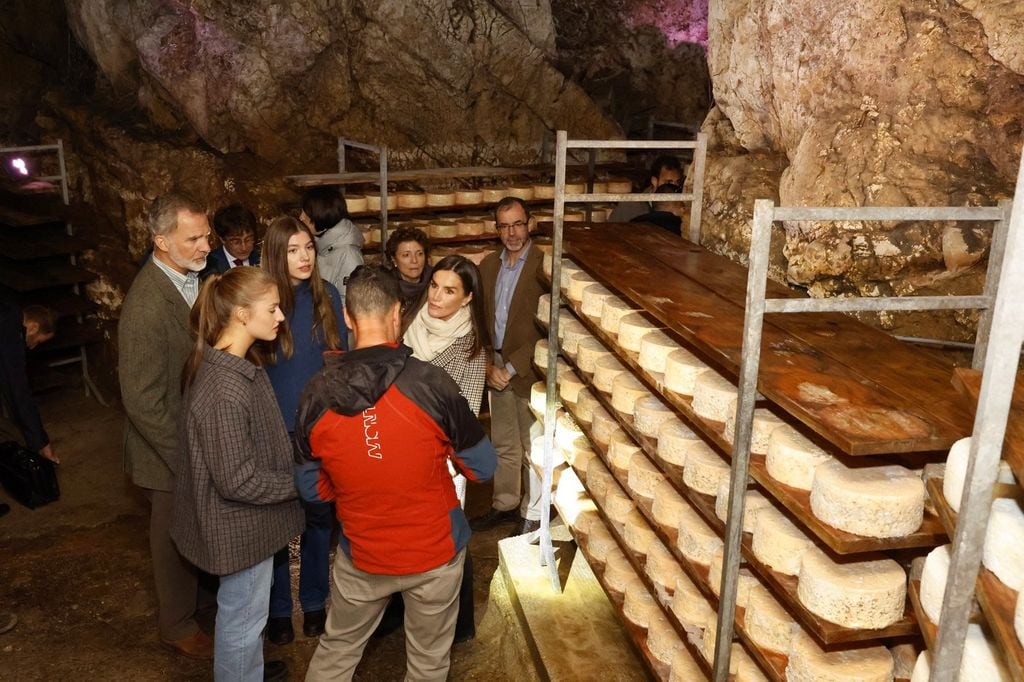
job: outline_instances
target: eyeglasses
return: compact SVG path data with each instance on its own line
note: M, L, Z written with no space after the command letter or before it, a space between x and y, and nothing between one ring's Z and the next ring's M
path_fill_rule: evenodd
M227 244L234 246L253 245L256 241L255 235L248 235L246 236L237 236L225 238L223 241Z
M512 223L497 223L495 227L497 230L501 231L513 229L521 229L527 226L529 224L525 221L519 220Z

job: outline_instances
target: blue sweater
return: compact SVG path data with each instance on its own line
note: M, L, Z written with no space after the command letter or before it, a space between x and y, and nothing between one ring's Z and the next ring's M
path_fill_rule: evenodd
M313 300L309 284L304 281L295 286L295 310L286 318L293 342L293 355L287 359L278 351L275 364L266 367L283 418L288 431L292 432L301 394L310 378L320 370L323 364L322 353L327 350L321 329L314 338L313 329ZM334 285L324 281L336 315L342 350L347 350L348 331L344 321L340 294Z

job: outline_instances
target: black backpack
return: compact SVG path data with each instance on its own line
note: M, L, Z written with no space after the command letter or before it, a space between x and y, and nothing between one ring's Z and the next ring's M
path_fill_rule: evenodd
M30 509L34 509L59 499L60 492L54 463L44 458L38 453L23 447L14 441L0 442L0 484L17 501Z

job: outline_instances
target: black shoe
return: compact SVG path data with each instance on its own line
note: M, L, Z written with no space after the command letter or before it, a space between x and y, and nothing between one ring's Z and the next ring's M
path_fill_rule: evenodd
M11 509L9 505L5 503L0 503L0 517L4 516L5 515L10 512Z
M326 614L326 610L318 610L304 613L303 626L303 632L306 637L318 637L325 632Z
M470 529L477 531L485 531L506 523L518 522L521 518L517 509L502 511L491 508L486 515L471 520L470 525Z
M264 663L264 667L263 678L264 682L285 682L288 678L288 669L287 664L283 661L268 661Z
M540 529L540 520L532 520L524 519L521 527L517 530L513 530L508 537L513 537L519 535L527 535Z
M290 643L294 640L294 631L291 617L273 617L268 619L266 632L268 640L274 644L280 646L286 645Z

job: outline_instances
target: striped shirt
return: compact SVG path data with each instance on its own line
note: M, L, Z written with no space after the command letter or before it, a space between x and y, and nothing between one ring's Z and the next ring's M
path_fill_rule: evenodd
M179 291L190 308L194 305L199 293L199 282L198 273L189 270L186 274L181 274L166 264L153 253L152 261L168 276L175 288Z

